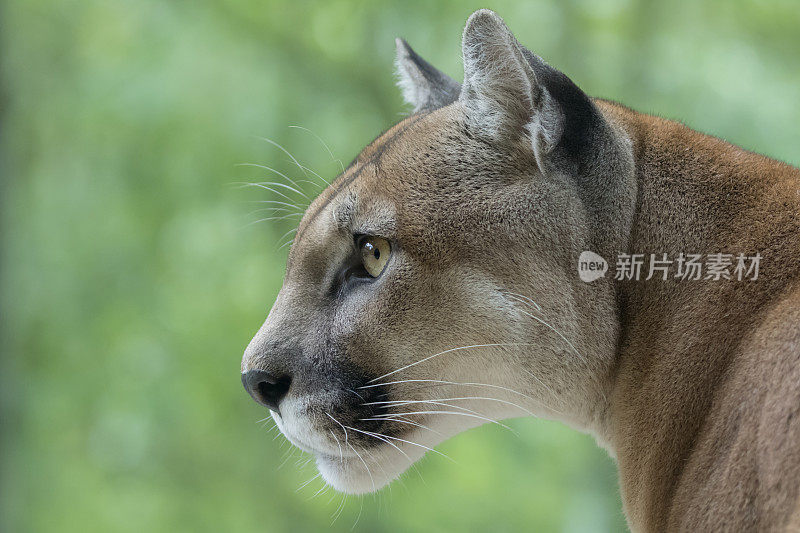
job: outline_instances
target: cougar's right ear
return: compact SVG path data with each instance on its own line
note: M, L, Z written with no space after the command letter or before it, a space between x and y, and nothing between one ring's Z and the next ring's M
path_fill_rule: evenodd
M534 71L534 64L543 61L527 52L517 41L502 19L490 10L483 9L473 13L467 21L462 40L462 53L464 64L464 81L460 99L465 107L470 122L479 133L494 139L515 139L528 132L538 157L549 153L559 141L564 127L564 116L558 104Z
M399 86L406 102L412 105L414 112L438 108L450 104L458 99L461 89L461 85L420 57L403 39L396 38L396 56L395 63Z

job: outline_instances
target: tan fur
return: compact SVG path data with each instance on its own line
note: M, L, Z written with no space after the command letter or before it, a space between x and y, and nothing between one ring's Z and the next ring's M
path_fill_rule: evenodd
M677 123L636 113L603 101L600 109L623 125L635 143L639 192L638 207L629 249L644 252L761 252L763 277L753 282L683 284L679 282L621 283L618 289L623 303L623 337L608 421L620 468L625 505L632 527L638 530L774 530L786 525L797 500L800 477L800 288L800 172L794 168L693 131Z
M410 103L419 111L377 138L307 211L291 250L284 285L269 316L245 352L241 368L291 376L292 384L275 420L291 441L316 455L324 479L341 491L361 493L387 484L437 443L470 427L514 416L532 415L558 419L593 435L618 460L625 510L633 531L768 530L798 528L800 471L800 171L673 122L637 113L611 102L587 99L564 77L519 45L496 14L483 10L472 15L463 36L467 89L454 101L453 82L422 61L406 44L398 41L398 65ZM755 281L615 281L608 276L589 284L577 278L577 257L583 250L592 250L613 261L617 253L761 253L761 273ZM369 282L341 283L341 270L353 253L354 234L382 236L392 242L392 254L383 275ZM384 408L375 407L379 401L402 401Z

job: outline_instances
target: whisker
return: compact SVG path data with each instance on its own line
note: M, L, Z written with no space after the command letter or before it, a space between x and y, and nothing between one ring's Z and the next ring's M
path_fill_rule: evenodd
M273 216L267 217L259 219L249 224L254 224L259 222L268 221L277 221L284 220L295 217L301 217L303 213L290 213L285 215Z
M395 416L400 415L405 416L427 414L444 414L457 415L476 418L492 423L496 424L510 431L518 436L517 432L508 426L496 420L483 416L475 414L464 412L433 410L427 411L416 411L408 412L392 413L389 415L376 415L379 417L385 418L385 417L394 415Z
M329 413L327 411L325 414L333 421L337 424L343 429L345 438L345 444L349 443L348 442L348 435L346 427L342 424Z
M282 183L269 181L263 182L253 182L260 185L269 185L281 187L298 194L310 201L312 199L298 188L292 187L288 185Z
M402 450L392 442L388 440L388 436L378 433L369 432L348 426L345 426L352 430L370 436L387 444L391 446L396 449L403 455L411 462L411 458Z
M290 458L294 456L294 452L298 449L292 446L289 451L288 455L283 459L282 463L278 466L278 470L279 470L287 463Z
M367 382L368 385L381 379L397 373L427 361L441 355L461 350L486 347L501 347L516 346L531 345L527 343L490 343L486 344L480 344L456 347L442 351L395 370L373 379Z
M340 460L340 465L343 465L343 453L342 449L341 444L338 438L335 434L330 428L329 430L330 434L331 434L335 441L337 445L339 450Z
M293 192L304 197L305 198L310 201L311 200L303 191L291 186L282 183L269 181L265 181L261 182L235 182L242 185L242 187L249 186L253 186L267 189L271 191L281 195L291 200L291 198L287 197L278 191L267 187L270 186L274 186L283 188L291 192Z
M359 521L363 511L363 500L362 498L358 515L352 527L351 526L351 531L354 531Z
M243 166L254 167L270 171L282 177L288 181L293 185L299 189L301 188L299 184L294 180L288 176L271 167L264 165L252 163L240 163L235 166Z
M278 240L279 243L283 241L286 237L290 236L294 233L297 232L297 228L293 228L288 231L281 236ZM293 238L292 238L285 243L278 247L278 251L279 250L293 242Z
M296 125L291 125L288 127L299 129L306 131L315 137L323 146L326 150L330 156L332 161L339 163L343 174L345 170L342 161L334 156L331 150L325 141L318 135L311 130L305 127Z
M418 400L408 403L421 403L446 407L459 410L459 412L463 411L463 414L470 414L480 416L491 422L511 431L512 433L517 434L515 430L493 418L486 417L477 411L460 406L435 400Z
M513 393L533 401L537 401L536 399L523 393L507 387L499 385L473 382L458 382L442 380L426 379L407 379L368 385L358 387L359 389L370 388L387 385L407 383L423 383L442 384L462 386L477 386L493 388Z
M330 485L324 484L318 491L305 501L309 501L312 500L329 489L330 489Z
M287 246L289 246L292 244L293 244L294 239L292 238L285 243L278 247L278 250L280 250ZM296 229L292 231L297 231Z
M397 418L363 418L359 421L381 421L388 420L400 423L404 423L410 425L422 428L441 435L441 433L425 425L403 419Z
M567 343L574 353L580 357L585 363L588 363L586 359L564 335L553 326L541 318L532 314L524 310L520 311L549 328L559 336L563 341ZM531 299L521 294L511 292L507 292L507 294L516 300L531 306L531 305L541 312L542 308Z
M256 209L247 214L249 217L258 213L266 212L275 213L290 213L294 215L302 215L303 213L290 209L283 207L267 207L263 208Z
M363 458L353 446L349 442L345 444L347 444L350 448L357 456L365 467L372 484L373 492L377 490L374 482L374 479L369 468Z
M282 192L260 183L250 182L235 182L243 187L256 187L264 189L279 195L292 203L293 199Z
M306 171L310 172L315 176L324 182L328 187L332 184L326 180L326 179L310 168L300 164L300 168Z
M481 397L474 396L470 397L437 398L432 400L400 400L382 401L365 403L361 405L390 405L399 406L417 403L430 402L462 401L471 400L495 401L515 407L527 413L531 416L536 417L536 415L529 410L513 402L491 397Z
M341 423L336 419L330 413L326 412L326 415L343 429L345 436L345 443L356 455L360 460L364 466L371 480L373 488L373 491L375 491L375 486L373 477L369 468L363 458L353 446L349 442L347 430L347 427Z
M292 208L300 213L304 212L303 208L294 204L284 202L275 200L256 200L255 203L262 203L275 204L283 206L288 208Z
M332 520L330 525L333 526L333 525L339 517L344 509L345 499L346 501L347 495L348 494L342 493L342 499L339 505L334 513L332 517Z
M306 170L292 154L282 146L276 142L268 138L260 137L260 139L264 141L269 143L278 148L286 154L294 163L296 165L302 170L306 177L310 179Z
M454 462L454 460L445 454L439 451L434 449L412 441L405 440L400 438L387 435L381 435L384 437L406 443L412 445L417 446L432 452L440 455ZM375 436L375 434L361 430L356 430L369 435ZM355 429L354 427L349 429Z
M241 229L243 229L255 224L262 222L269 221L278 221L283 220L289 218L293 215L302 215L299 213L294 213L282 216L270 217L261 218L244 225Z
M584 363L588 363L586 359L582 356L571 342L560 332L554 327L542 319L522 309L521 312L532 318L550 329L554 332L565 342L569 345L572 350Z
M352 393L362 400L363 401L364 401L364 397L362 396L354 390L349 388L348 387L347 391Z
M540 313L542 310L541 306L534 301L528 297L521 294L512 292L504 291L507 295L512 297L520 301L520 299L536 308Z
M309 484L316 479L321 476L321 473L317 473L317 474L305 482L299 487L295 491L295 492L299 492Z

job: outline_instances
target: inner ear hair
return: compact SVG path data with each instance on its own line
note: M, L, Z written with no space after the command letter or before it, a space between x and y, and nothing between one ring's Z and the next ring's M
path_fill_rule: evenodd
M516 138L527 131L531 137L532 147L538 156L549 153L558 142L563 128L563 115L558 105L538 78L522 47L499 16L489 10L479 10L470 17L464 31L462 41L462 52L464 63L464 82L460 98L471 122L479 133L498 140Z

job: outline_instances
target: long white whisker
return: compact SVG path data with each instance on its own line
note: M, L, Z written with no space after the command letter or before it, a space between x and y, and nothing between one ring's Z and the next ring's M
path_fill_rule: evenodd
M417 446L432 452L440 455L454 462L454 460L445 454L439 451L434 449L415 442L410 441L406 440L400 438L387 435L381 435L384 437L406 443L412 445ZM373 436L376 435L369 432L358 430L361 432Z
M292 154L282 146L276 142L268 138L260 137L263 140L269 143L278 148L282 151L302 170L306 177L310 179L306 170Z
M586 363L587 363L586 359L582 356L571 342L560 332L554 327L542 319L525 310L521 310L521 312L532 318L550 329L558 335L562 340L568 344L575 354L579 357Z
M407 379L368 385L357 387L360 389L377 387L387 385L407 383L424 383L443 384L461 386L476 386L493 388L513 393L533 401L537 401L535 398L510 388L499 385L473 382L458 382L442 380L426 379Z
M330 156L332 161L339 163L341 168L343 174L345 169L344 170L343 162L339 159L334 156L331 150L325 141L318 135L311 130L307 128L301 126L295 125L291 125L288 127L299 129L306 131L315 137L323 146L326 150Z
M295 491L295 492L299 492L309 484L316 479L321 476L321 473L316 473L318 474L314 476L305 482L299 487Z
M281 187L285 189L300 195L310 201L312 199L303 192L303 191L299 189L282 183L269 181L265 181L263 182L247 182L256 185L266 186L267 185Z
M429 427L422 424L399 418L363 418L359 421L379 421L388 420L400 423L402 423L422 428L438 434L441 435L441 433Z
M395 444L388 440L388 436L378 433L369 432L348 426L345 426L352 430L370 436L387 444L391 446L396 449L403 455L411 462L413 462L409 456Z
M280 250L287 246L289 246L293 243L294 239L293 237L286 242L282 244L282 245L278 247L278 250ZM296 228L293 230L291 231L295 232L298 230Z
M342 449L341 444L338 438L335 434L330 428L329 430L330 434L331 434L335 441L337 445L339 450L340 460L340 465L343 464L343 453Z
M405 416L427 414L444 414L457 415L476 418L492 423L496 424L510 431L515 434L519 434L516 431L504 424L496 420L483 416L466 412L431 410L427 410L425 411L417 411L393 413L385 415L375 415L378 417L384 418L390 416L396 416L400 415Z
M297 231L297 228L293 228L282 235L278 240L278 242L281 242L283 239L292 234L292 233Z
M342 424L340 422L327 412L326 411L326 415L343 429L345 438L345 444L348 444L348 435L346 427Z
M282 177L299 189L301 188L299 184L294 180L288 176L269 166L252 163L241 163L235 166L246 166L259 168L270 171Z
M273 216L262 218L250 223L251 225L257 223L265 221L277 221L284 220L303 215L300 213L291 213L283 215L277 216Z
M309 498L306 500L309 501L315 498L321 494L325 492L330 488L328 484L323 484L323 486L315 493Z
M292 208L298 212L303 213L303 209L299 206L292 204L280 201L274 200L258 200L254 203L262 203L275 204L290 208Z
M542 310L541 306L537 303L528 297L518 293L510 292L506 292L504 293L518 300L522 300L526 303L531 305L539 311L541 312Z
M342 499L340 503L332 516L331 527L334 524L341 514L344 508L345 501L347 496L345 493L342 493ZM334 492L334 498L335 496L336 492L335 494Z
M370 478L372 484L373 492L376 491L376 488L373 477L369 468L363 458L353 446L347 441L347 446L355 453L365 467L366 470Z
M500 347L517 346L530 345L526 343L519 344L515 343L490 343L486 344L480 344L451 348L437 353L407 365L368 381L367 384L373 383L381 379L397 373L422 363L441 355L461 350L486 347Z
M356 455L360 460L364 466L369 476L372 483L373 491L377 490L370 470L363 458L353 446L349 442L347 430L346 426L342 424L329 413L325 412L326 415L343 429L345 436L345 443Z
M400 406L418 403L429 402L465 401L468 400L478 400L493 401L509 405L517 408L525 412L531 416L536 417L536 415L528 409L517 404L516 403L497 398L472 396L473 397L462 397L440 398L429 400L398 400L384 401L364 403L363 405L387 405Z
M275 189L266 185L260 183L248 182L236 182L243 187L256 187L264 189L279 195L292 203L293 199L282 192Z
M312 174L324 182L324 183L328 186L332 185L326 179L310 168L302 165L299 166L305 171L311 172Z
M266 207L265 208L261 208L253 210L247 215L250 216L258 213L269 212L274 214L277 213L290 213L294 215L302 215L303 213L290 209L282 207Z
M547 327L557 334L562 340L567 343L574 352L577 355L585 362L587 362L583 355L581 355L572 343L559 331L553 326L540 317L536 316L529 312L524 310L520 310L525 314ZM541 313L542 309L536 302L525 296L517 293L507 292L506 294L518 301L526 304L535 308Z
M508 426L498 421L498 420L487 417L477 411L460 406L435 400L417 400L412 403L420 403L446 407L462 411L466 414L470 414L482 417L491 422L511 431L512 433L517 434L517 432Z

